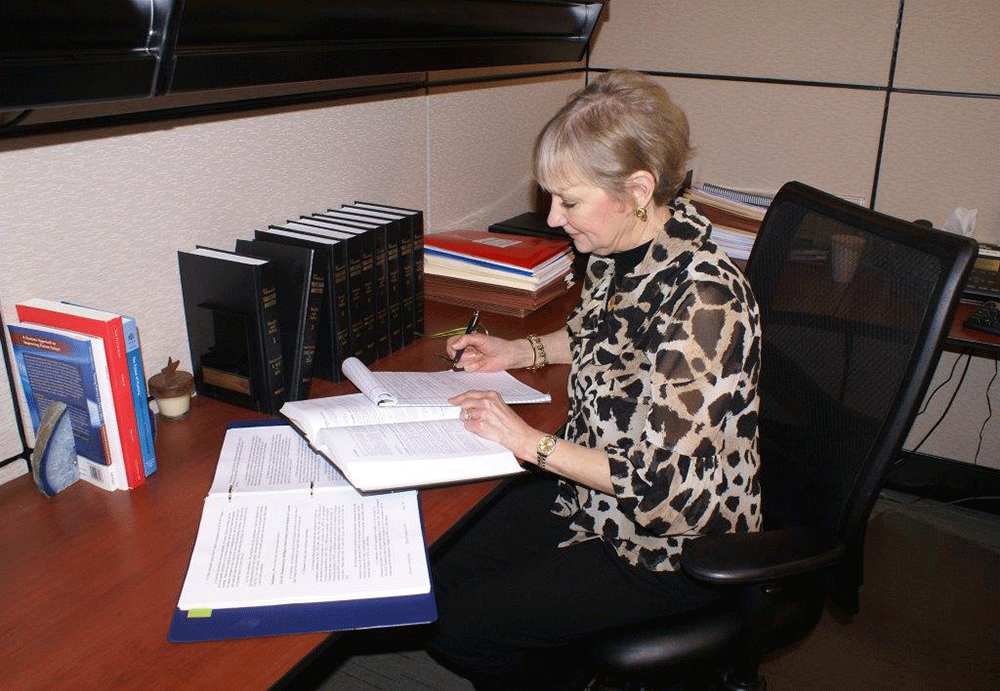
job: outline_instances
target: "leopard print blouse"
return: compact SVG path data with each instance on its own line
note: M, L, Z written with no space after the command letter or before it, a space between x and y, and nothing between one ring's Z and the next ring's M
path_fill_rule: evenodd
M757 439L757 385L760 360L759 314L746 280L729 259L709 238L711 226L687 201L676 199L670 206L672 216L636 268L618 280L619 290L613 287L614 261L608 257L591 256L581 300L568 322L572 359L569 384L570 412L564 438L586 446L603 448L609 456L614 496L562 480L553 512L569 518L573 535L563 546L594 538L605 539L626 562L656 571L676 571L684 540L708 533L757 531L760 527Z

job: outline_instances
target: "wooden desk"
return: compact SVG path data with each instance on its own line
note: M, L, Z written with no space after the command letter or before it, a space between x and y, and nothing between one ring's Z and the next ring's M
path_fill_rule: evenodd
M962 301L957 307L946 342L946 346L971 348L983 351L985 355L995 358L1000 358L1000 336L964 327L963 322L980 303Z
M132 491L108 493L81 481L51 500L40 495L27 475L0 486L0 583L5 596L0 612L0 686L10 689L260 689L268 687L328 637L324 633L205 643L168 644L166 635L181 587L227 423L262 415L198 396L186 421L160 421L156 444L159 469L143 486ZM423 521L428 543L432 544L497 486L497 480L421 490ZM553 432L565 422L567 366L552 366L538 372L514 372L521 380L552 395L553 403L518 407L527 421L537 428ZM523 320L484 313L483 323L493 334L510 337L551 331L563 324L580 291L578 287ZM444 369L442 340L423 339L375 365L376 369L415 370ZM470 310L428 302L427 333L466 324ZM317 381L311 395L322 396L353 391L351 385Z

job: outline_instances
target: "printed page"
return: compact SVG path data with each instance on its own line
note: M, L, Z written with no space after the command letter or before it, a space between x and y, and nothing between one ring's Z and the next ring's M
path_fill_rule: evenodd
M490 373L455 371L450 370L438 372L372 372L362 363L354 358L347 358L342 365L343 372L363 393L380 406L441 406L447 404L447 399L470 390L489 390L498 392L507 404L545 403L550 401L551 397L519 381L506 371Z
M314 440L321 429L328 427L338 427L362 425L389 424L427 420L458 419L462 410L457 406L390 407L378 406L363 393L342 395L323 398L286 402L279 411L304 432L309 439Z
M230 428L226 433L210 494L228 495L231 488L233 493L266 492L328 488L342 488L352 492L350 484L325 458L314 452L296 431L287 424Z
M343 373L359 390L363 394L372 401L380 405L390 405L395 403L395 397L385 388L364 363L354 357L349 357L344 360L341 367ZM439 401L438 405L443 404Z
M511 452L501 445L468 431L460 420L414 422L400 425L376 425L322 429L318 436L317 447L337 465L358 489L365 491L409 487L512 474L523 471Z
M311 496L307 493L238 496L216 495L207 498L199 531L178 604L181 610L241 607L350 600L429 593L430 584L416 491L362 497L356 493L332 491Z

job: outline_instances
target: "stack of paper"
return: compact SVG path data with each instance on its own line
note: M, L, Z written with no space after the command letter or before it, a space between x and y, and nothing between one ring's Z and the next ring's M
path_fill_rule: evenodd
M455 230L424 236L425 293L427 297L444 302L516 316L528 314L565 291L571 285L573 256L568 241L475 230Z
M700 187L691 187L685 190L682 196L694 203L699 212L711 221L713 227L712 240L733 259L746 260L749 256L758 230L772 198L768 195L723 187L704 182Z

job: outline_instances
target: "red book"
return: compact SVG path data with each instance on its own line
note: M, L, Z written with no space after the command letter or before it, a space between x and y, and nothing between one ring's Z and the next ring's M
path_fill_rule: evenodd
M425 252L456 258L501 265L529 271L534 271L548 262L569 252L569 241L546 238L491 232L483 230L453 230L425 235L424 240Z
M145 476L134 406L121 317L97 310L44 299L32 299L15 305L20 321L50 326L101 338L104 342L116 417L118 424L128 485L130 489L145 483Z

